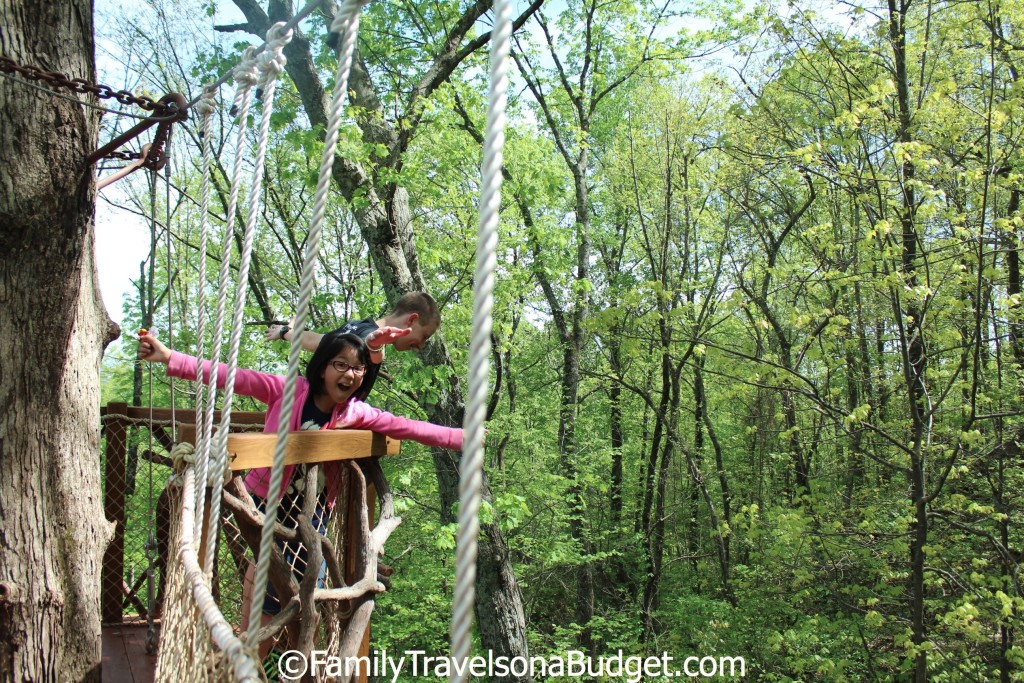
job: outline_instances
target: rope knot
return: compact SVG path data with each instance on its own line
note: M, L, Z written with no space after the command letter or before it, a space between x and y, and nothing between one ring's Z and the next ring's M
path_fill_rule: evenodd
M293 29L286 29L286 22L277 22L268 30L267 37L267 49L276 51L283 49L291 40L293 36Z
M279 22L268 31L266 49L258 57L260 70L264 73L265 77L278 76L284 71L287 61L282 49L292 40L293 33L291 29L285 30L285 23Z
M186 465L195 463L195 450L192 444L185 442L180 442L171 447L170 456L174 466L175 471L182 471Z
M234 80L238 87L249 86L255 86L258 82L259 78L258 65L254 56L255 48L251 46L246 48L238 65L233 69L232 74Z
M215 112L216 108L215 104L216 100L216 91L209 86L205 86L201 97L195 106L195 110L202 116L210 116Z

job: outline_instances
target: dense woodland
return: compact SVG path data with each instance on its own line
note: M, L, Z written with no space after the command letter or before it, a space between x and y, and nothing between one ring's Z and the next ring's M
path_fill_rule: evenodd
M486 460L488 492L481 555L480 645L507 653L556 654L569 650L744 656L751 680L1022 680L1024 437L1024 310L1021 306L1024 2L889 0L889 4L773 5L630 0L537 2L516 5ZM487 3L374 1L365 9L311 317L321 331L349 318L380 315L402 290L426 288L442 304L442 331L422 355L391 353L370 402L399 414L459 424L466 378L480 156L486 92ZM319 13L288 53L288 81L278 89L241 365L281 371L288 349L263 342L264 322L292 316L335 55ZM373 628L375 647L445 653L454 573L453 455L409 444L385 465L404 521L388 544L394 586L378 605ZM289 11L288 3L235 0L234 19L214 29L214 0L153 0L143 8L97 21L105 75L135 89L189 95L236 63L241 49ZM198 269L199 140L194 120L176 132L170 192L157 183L152 257L140 265L136 295L125 304L125 329L151 327L180 350L194 349L197 313ZM157 373L151 400L129 333L104 359L104 399L169 405L168 386ZM224 216L234 123L225 106L215 126L214 213ZM139 173L106 197L149 222L152 211L148 180ZM500 619L522 609L525 634ZM191 388L176 384L176 405L189 405ZM107 117L105 135L126 125Z

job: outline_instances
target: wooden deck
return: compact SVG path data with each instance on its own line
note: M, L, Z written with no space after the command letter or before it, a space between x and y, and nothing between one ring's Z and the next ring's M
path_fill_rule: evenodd
M101 679L102 683L152 683L154 679L157 657L156 653L147 655L145 646L147 627L145 623L128 624L105 625L102 629L102 662Z

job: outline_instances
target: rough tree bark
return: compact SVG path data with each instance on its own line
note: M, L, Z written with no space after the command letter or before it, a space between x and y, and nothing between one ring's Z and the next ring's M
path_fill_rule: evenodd
M98 118L95 111L4 79L0 83L0 326L0 403L5 407L0 418L0 564L0 680L33 681L100 681L100 566L103 548L111 532L102 512L99 466L99 368L103 348L118 333L102 306L95 276L93 222L94 190L93 172L85 157L95 148ZM0 52L20 62L94 81L92 3L88 0L47 3L30 0L0 0Z

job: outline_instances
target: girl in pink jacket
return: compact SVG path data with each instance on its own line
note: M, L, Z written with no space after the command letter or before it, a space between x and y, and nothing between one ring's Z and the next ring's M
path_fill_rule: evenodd
M369 352L362 337L352 334L330 333L324 337L307 366L305 377L299 377L295 395L295 408L289 428L295 432L312 421L322 429L354 428L371 430L398 439L410 439L429 446L458 450L462 447L463 430L393 415L364 403L366 391L362 389L362 379L370 363ZM238 369L235 382L235 393L255 398L267 404L265 432L278 432L285 377L252 370ZM194 380L197 376L198 360L194 357L171 350L154 337L146 333L139 336L138 358L166 364L168 376ZM337 494L340 478L339 462L328 462L321 468L325 477L323 488L318 490L317 512L314 526L323 534ZM301 510L302 494L296 488L295 466L285 466L278 520L286 522ZM259 504L269 496L270 468L255 468L245 478L246 486ZM304 548L290 548L285 546L285 556L300 576L306 562ZM280 609L270 586L263 610L272 615ZM223 388L227 375L226 365L221 364L218 373L218 386ZM204 361L203 377L208 382L210 375L210 361Z

